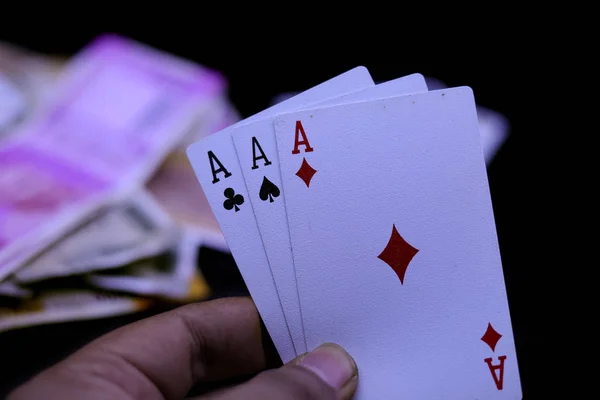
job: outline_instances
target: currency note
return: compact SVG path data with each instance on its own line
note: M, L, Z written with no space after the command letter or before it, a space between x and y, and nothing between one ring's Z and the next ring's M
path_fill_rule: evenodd
M25 301L14 307L0 307L0 332L20 328L45 324L81 320L94 319L127 314L142 311L150 307L154 301L145 298L110 294L85 290L58 290L43 293Z
M16 283L12 281L5 281L0 283L0 297L21 298L26 298L32 296L32 292L29 290L20 286Z
M181 229L178 242L171 251L161 256L136 262L122 269L90 274L86 276L90 284L103 289L157 297L184 302L198 301L207 298L210 294L210 288L200 272L198 265L198 253L200 248L204 246L225 252L229 250L222 235L209 230L186 226Z
M40 106L48 97L51 92L62 66L65 62L63 57L40 54L10 43L0 41L0 137L5 137L20 125L24 123L37 111Z
M141 187L154 173L166 156L182 139L203 109L208 108L215 97L221 96L225 86L223 77L219 73L135 42L113 35L103 35L72 58L64 67L49 100L14 136L3 142L0 151L0 222L0 279L4 278L30 258L78 224L85 217L104 205L129 194L133 187Z
M18 120L25 114L26 106L26 101L24 93L0 70L0 137L6 135L8 130L17 123Z
M64 238L41 253L15 272L13 279L20 283L28 283L49 278L79 274L96 270L117 268L137 260L153 257L172 248L177 239L177 228L169 216L150 194L143 190L123 202L110 206L73 231L68 233Z

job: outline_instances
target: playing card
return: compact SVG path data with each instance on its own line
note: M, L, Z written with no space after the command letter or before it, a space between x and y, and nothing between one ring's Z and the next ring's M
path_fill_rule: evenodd
M474 99L470 88L463 87L295 112L277 116L274 122L283 188L307 345L310 350L325 342L335 342L347 349L359 366L360 380L356 399L409 398L522 398L517 361Z
M231 137L233 127L318 101L351 92L375 84L365 67L357 67L308 90L288 100L261 112L234 126L213 134L189 147L187 151L188 157L200 183L252 297L283 362L289 361L297 355L274 281L248 196L240 166Z
M285 206L281 192L281 178L273 123L271 119L261 119L236 128L232 134L237 154L246 185L248 196L253 209L268 260L279 295L285 316L289 326L295 348L302 354L307 351L302 324L302 317L290 244ZM339 104L362 100L386 97L407 93L422 92L427 90L424 77L419 74L413 74L318 103L313 106L320 106L330 104Z

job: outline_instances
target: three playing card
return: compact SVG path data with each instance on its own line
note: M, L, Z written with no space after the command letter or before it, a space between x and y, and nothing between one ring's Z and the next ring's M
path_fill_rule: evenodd
M361 374L356 399L415 397L420 398L522 398L516 356L473 93L467 86L428 92L423 76L416 74L375 85L365 67L355 68L188 147L188 156L252 296L284 363L324 342L337 342L355 358Z

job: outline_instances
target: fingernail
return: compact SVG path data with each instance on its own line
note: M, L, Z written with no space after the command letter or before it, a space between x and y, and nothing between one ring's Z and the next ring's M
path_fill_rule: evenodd
M341 389L350 379L357 375L357 368L355 363L351 356L342 348L335 344L327 343L320 346L308 354L297 364L309 369L320 377L328 384L337 390Z

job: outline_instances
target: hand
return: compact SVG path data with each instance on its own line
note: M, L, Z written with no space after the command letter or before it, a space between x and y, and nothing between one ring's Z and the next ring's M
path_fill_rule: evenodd
M357 368L351 357L337 345L325 344L279 368L265 370L268 366L257 310L249 298L231 298L189 305L117 329L87 345L63 361L44 371L9 394L9 400L34 399L108 399L112 400L159 399L183 399L192 388L241 376L258 374L241 384L221 388L204 395L199 399L224 400L259 399L284 399L347 400L352 398L358 382Z

